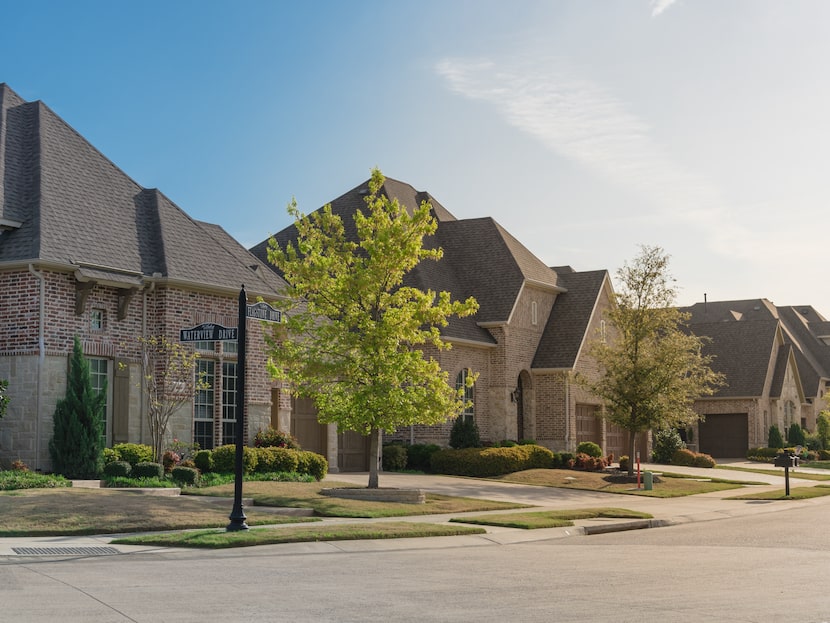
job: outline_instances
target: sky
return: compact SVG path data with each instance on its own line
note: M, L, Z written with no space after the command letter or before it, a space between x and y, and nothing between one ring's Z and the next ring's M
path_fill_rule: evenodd
M192 0L52 0L0 0L4 24L0 45L0 78L27 101L41 100L141 186L159 189L193 218L218 224L248 248L291 223L285 206L295 197L302 212L309 213L368 179L373 167L432 196L458 218L492 217L548 265L615 272L638 255L642 245L662 247L670 256L680 304L766 297L777 305L811 305L830 318L825 214L830 203L830 105L830 2L819 0Z

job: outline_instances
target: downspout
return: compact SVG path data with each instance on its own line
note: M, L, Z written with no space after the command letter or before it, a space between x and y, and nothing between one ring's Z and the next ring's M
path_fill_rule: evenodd
M139 435L139 443L145 443L145 430L146 404L146 400L144 388L144 383L143 356L139 365L142 366L141 374L142 382L140 386L140 398ZM147 338L147 302L148 294L154 292L156 281L151 281L148 288L144 287L142 301L142 325L141 332L142 338Z
M42 273L35 270L33 264L29 263L28 268L29 272L40 281L39 296L38 358L37 373L36 395L35 444L35 467L36 471L41 471L41 459L40 455L41 445L41 434L40 430L41 418L41 403L42 399L41 392L43 384L43 373L45 362L45 278Z
M570 451L572 449L570 435L571 435L570 426L570 374L566 371L564 374L563 372L565 389L565 443L566 451Z

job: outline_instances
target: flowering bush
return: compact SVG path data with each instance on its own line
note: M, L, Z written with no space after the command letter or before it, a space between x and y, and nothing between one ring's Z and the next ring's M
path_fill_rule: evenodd
M268 427L267 429L258 431L254 438L254 447L276 447L300 450L300 445L291 434L277 430L272 427Z
M11 465L12 470L15 471L28 472L29 468L25 462L19 459L13 461Z
M162 457L162 464L164 467L164 472L169 473L176 466L180 464L181 460L181 456L177 453L171 450L166 450Z

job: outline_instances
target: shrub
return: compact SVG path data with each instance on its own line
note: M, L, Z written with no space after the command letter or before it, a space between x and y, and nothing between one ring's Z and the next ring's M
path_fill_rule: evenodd
M817 452L823 449L823 445L821 439L817 433L805 433L804 438L806 448L812 451Z
M573 460L572 468L576 470L589 471L600 471L606 467L607 465L604 458L600 457L595 457L578 451Z
M298 460L298 466L297 471L302 474L308 474L314 477L318 481L322 480L328 472L328 463L325 457L319 454L309 451L304 451L300 450L295 452Z
M212 455L214 472L235 472L236 444L227 444L214 449ZM252 473L256 470L257 458L256 449L247 446L243 446L243 473Z
M666 464L671 462L675 452L686 447L677 430L673 428L668 428L657 431L654 436L652 456L652 460L656 463Z
M517 442L512 440L507 439L502 441L498 444L498 446L503 447L513 447L519 445Z
M22 459L18 459L12 462L11 467L12 471L17 471L26 472L30 471L28 466Z
M172 468L171 475L174 481L187 485L197 485L199 482L199 477L200 475L198 469L186 467L179 465Z
M538 445L536 441L532 439L522 439L517 443L520 445Z
M164 468L161 464L148 461L141 461L132 466L131 478L154 478L163 479L164 475Z
M527 448L528 452L528 463L526 469L553 469L556 460L554 453L547 448L536 444L521 444L523 448Z
M626 455L624 455L619 458L619 467L620 471L628 471L629 463L629 457Z
M453 424L450 435L449 443L450 447L456 449L480 447L481 444L479 431L476 423L473 417L467 417L462 415L456 418Z
M112 448L103 448L103 457L104 465L117 461L121 461L122 459L118 451Z
M591 441L584 441L579 443L576 449L576 454L584 454L590 457L595 458L599 458L603 456L602 448L597 444Z
M437 473L478 477L490 477L537 467L542 464L552 465L554 455L549 449L539 446L517 446L507 448L501 447L481 448L445 449L433 453L431 457L431 470Z
M273 428L269 426L268 428L257 432L254 438L254 447L279 447L297 450L301 449L299 442L290 434Z
M384 445L382 449L382 467L384 471L402 471L406 469L407 463L407 450L405 446L397 443Z
M703 453L696 453L693 460L693 466L703 468L714 468L716 463L714 459L710 455Z
M153 450L151 446L143 444L129 443L121 443L113 446L113 450L118 454L120 460L129 462L133 467L140 462L149 462L153 460Z
M749 461L766 462L771 462L774 457L778 454L779 450L778 448L762 447L752 448L748 451L747 457Z
M817 417L816 428L816 433L821 441L822 449L830 450L830 414L826 411L821 411Z
M787 441L789 446L805 446L805 440L804 431L799 423L793 422L789 428L787 434Z
M203 473L209 472L213 470L213 459L211 450L200 450L195 453L193 460L195 467L199 469Z
M573 453L567 452L563 452L558 454L559 462L558 460L559 467L568 469L572 464L574 457Z
M257 459L256 472L262 473L291 472L297 472L299 463L296 450L291 450L287 448L277 447L262 447L256 449Z
M71 487L73 483L62 476L41 474L37 472L7 471L0 471L0 491L10 490L33 489L67 487Z
M181 462L181 456L177 453L171 450L164 451L162 458L162 464L166 473L168 473L176 466Z
M672 456L671 463L675 465L688 466L693 466L695 458L695 453L692 451L684 448L676 451Z
M818 451L818 456L819 460L823 461L830 460L830 450L827 450L823 449Z
M407 447L407 469L427 472L431 470L430 463L431 456L434 452L438 451L442 448L436 444L413 444Z
M106 464L103 471L106 476L115 477L129 477L133 467L127 461L114 461Z
M769 429L768 438L768 447L773 448L784 448L784 441L780 431L776 425L772 425Z

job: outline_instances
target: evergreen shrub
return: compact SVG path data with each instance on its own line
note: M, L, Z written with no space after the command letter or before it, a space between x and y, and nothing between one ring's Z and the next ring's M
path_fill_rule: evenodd
M268 428L257 432L254 438L254 447L277 447L297 450L301 449L299 442L290 434L273 428L269 426Z
M173 480L179 483L187 485L197 485L199 482L200 475L197 469L179 465L172 468L171 473Z
M112 449L118 454L120 460L128 462L131 466L135 466L139 462L153 462L153 450L151 445L131 443L120 443L114 445Z
M490 477L534 468L551 467L554 460L553 452L544 447L527 445L510 447L448 449L440 450L431 455L431 470L436 473L479 477Z
M256 472L263 473L270 473L285 472L283 473L297 472L299 463L297 455L297 451L282 447L261 447L256 449L257 457Z
M164 468L162 464L148 461L142 461L135 464L132 468L130 477L135 478L155 478L164 479Z
M462 415L456 418L453 424L450 435L449 443L450 447L455 449L470 448L477 448L481 446L479 430L473 417L467 417Z
M435 452L442 448L436 444L412 444L407 447L407 469L428 472L431 470L430 462L431 455Z
M105 464L103 472L106 476L119 477L129 477L133 467L127 461L115 461Z
M193 460L196 468L197 468L203 473L209 472L213 471L213 465L212 450L200 450L195 453Z
M599 458L603 456L602 449L599 445L594 442L590 441L583 441L578 444L576 451L577 454L585 454L593 458Z
M771 448L784 448L784 441L780 429L776 425L772 425L769 429L768 438L768 442L767 446Z
M213 465L213 470L222 473L228 473L235 472L236 448L236 444L227 444L214 449L212 453ZM257 462L257 453L255 448L243 446L243 473L252 473L256 470Z
M384 471L402 471L406 469L408 456L406 447L399 443L385 444L382 449L382 467Z
M302 474L309 474L318 481L322 480L328 472L328 463L325 457L312 451L294 450L298 460L298 467L297 471Z
M788 429L787 440L789 446L805 446L805 438L804 431L799 423L793 422Z
M686 448L686 445L681 438L677 430L673 428L668 428L657 431L654 436L652 455L652 460L656 463L666 464L671 462L672 458L677 450Z

